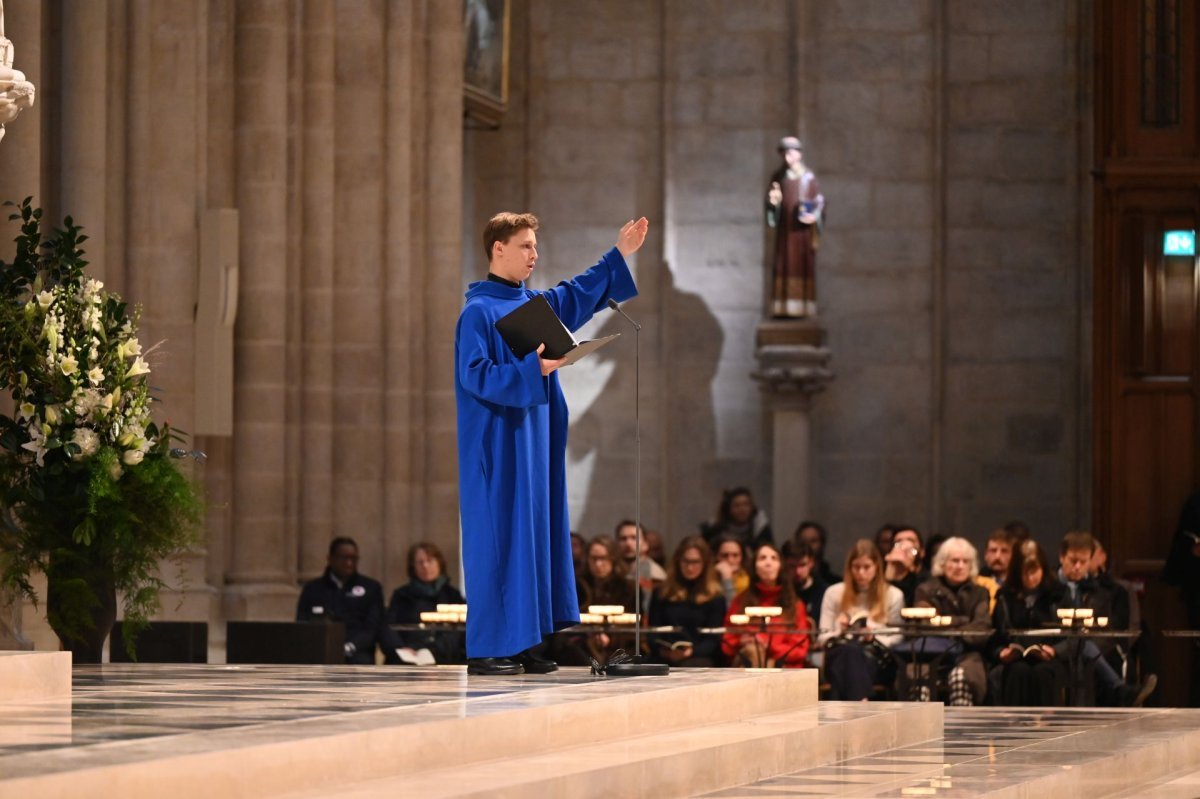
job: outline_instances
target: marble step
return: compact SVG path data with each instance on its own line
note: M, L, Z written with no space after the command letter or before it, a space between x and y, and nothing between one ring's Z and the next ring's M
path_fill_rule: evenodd
M815 707L750 716L741 720L697 726L666 733L639 736L598 745L569 748L547 753L358 783L335 789L287 794L288 799L316 799L321 796L354 799L383 796L462 797L622 797L687 796L736 785L802 768L941 737L943 708L936 704L870 703L825 703Z
M0 703L30 701L68 697L71 693L71 675L72 657L70 652L0 651Z
M1093 709L976 708L946 710L945 735L936 741L895 748L864 757L846 758L831 766L805 769L710 793L710 797L725 799L759 799L770 796L941 796L1022 799L1047 796L1056 799L1099 799L1103 797L1198 797L1200 788L1200 711L1181 709Z
M504 678L467 677L461 669L446 668L371 673L395 676L397 688L419 697L401 706L333 713L177 735L70 748L69 753L34 752L0 769L0 795L18 795L26 799L75 796L80 784L105 784L125 798L160 796L168 785L173 799L257 797L314 788L323 793L344 783L350 762L355 779L387 778L443 769L454 771L487 761L524 758L564 749L618 744L629 738L662 736L690 728L729 723L773 712L811 710L818 703L816 670L689 670L659 678L594 679L581 669L563 669L557 675ZM328 703L352 710L351 697L331 698ZM41 726L41 714L33 713L33 726ZM246 679L254 680L255 669L246 669ZM235 674L211 669L195 673Z

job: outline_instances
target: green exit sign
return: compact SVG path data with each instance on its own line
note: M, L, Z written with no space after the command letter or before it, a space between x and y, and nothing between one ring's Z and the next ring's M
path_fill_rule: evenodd
M1175 230L1164 232L1163 254L1167 256L1195 256L1195 230Z

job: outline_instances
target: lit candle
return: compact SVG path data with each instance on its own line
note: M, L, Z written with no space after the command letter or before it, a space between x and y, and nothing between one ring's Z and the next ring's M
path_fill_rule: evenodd
M1073 621L1071 618L1065 617L1061 619L1062 626L1066 627L1070 627L1072 625Z
M782 615L782 608L778 607L762 606L756 606L752 607L747 607L744 611L746 615L754 617L774 617Z
M1074 618L1074 609L1067 608L1065 609L1058 609L1057 614L1058 618L1066 620Z
M902 617L912 619L930 619L937 615L936 609L929 607L911 607L901 609Z
M603 616L612 616L624 613L625 609L623 605L590 605L587 612Z
M1075 611L1075 618L1084 619L1089 619L1093 617L1093 610L1090 608L1077 608Z
M438 604L436 607L437 612L444 613L452 613L465 615L467 611L467 604Z
M1085 627L1092 627L1094 623L1094 619L1090 617L1084 617L1083 622Z
M1107 627L1109 622L1109 618L1101 616L1102 617L1097 617L1096 622L1099 627Z
M602 624L604 621L604 616L592 613L580 613L580 624Z
M751 618L745 614L732 614L729 618L729 623L736 626L747 625Z

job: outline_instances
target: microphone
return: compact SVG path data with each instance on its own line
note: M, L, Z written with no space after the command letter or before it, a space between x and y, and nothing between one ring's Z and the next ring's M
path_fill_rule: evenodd
M659 676L669 674L669 665L644 662L641 652L641 630L645 622L642 611L641 567L642 557L642 532L640 499L641 479L640 398L640 334L641 326L625 313L614 299L608 298L607 306L624 317L635 329L635 389L634 393L635 421L634 520L636 535L635 574L635 634L634 655L628 662L606 664L605 674L611 676Z
M633 325L634 329L637 331L641 331L641 325L636 322L624 312L615 300L609 298L607 304L609 308L617 312Z

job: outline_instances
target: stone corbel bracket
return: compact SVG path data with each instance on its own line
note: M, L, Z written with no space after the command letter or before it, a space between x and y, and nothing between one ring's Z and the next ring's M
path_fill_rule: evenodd
M828 348L805 345L768 345L759 347L755 352L759 367L750 374L764 394L776 395L779 399L809 397L821 392L836 377L829 365L832 355Z

